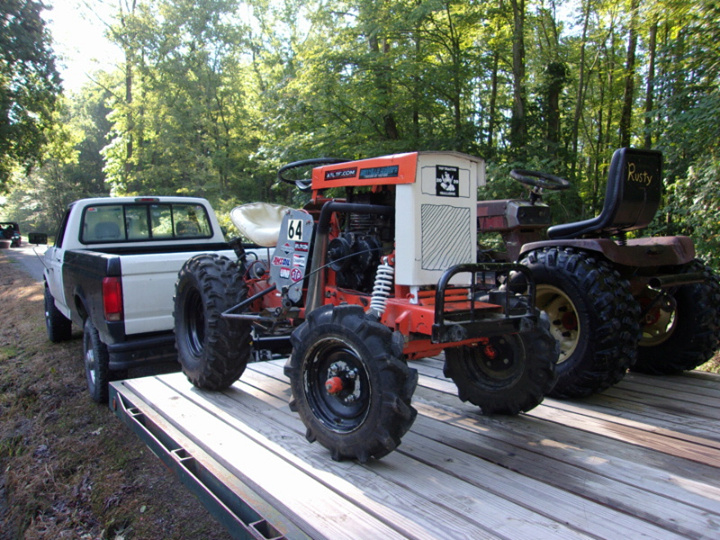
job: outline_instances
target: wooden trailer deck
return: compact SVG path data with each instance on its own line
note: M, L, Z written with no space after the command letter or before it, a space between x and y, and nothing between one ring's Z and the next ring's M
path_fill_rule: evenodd
M290 390L279 360L249 365L241 380L225 393L202 392L192 387L180 373L116 382L111 387L111 406L206 505L234 536L253 538L326 538L330 539L455 538L612 538L720 538L720 376L697 372L674 377L652 377L630 374L616 387L586 400L565 402L549 399L529 413L515 417L485 418L457 398L454 384L443 377L441 360L433 359L410 363L421 372L413 403L419 416L397 451L382 459L365 464L332 461L324 447L306 442L303 423L288 409Z

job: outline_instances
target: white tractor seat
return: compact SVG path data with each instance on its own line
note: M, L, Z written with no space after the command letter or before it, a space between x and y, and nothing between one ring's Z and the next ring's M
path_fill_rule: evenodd
M277 244L283 217L291 208L275 204L260 202L255 202L235 207L230 213L230 219L240 232L244 236L251 242L263 247L273 247Z

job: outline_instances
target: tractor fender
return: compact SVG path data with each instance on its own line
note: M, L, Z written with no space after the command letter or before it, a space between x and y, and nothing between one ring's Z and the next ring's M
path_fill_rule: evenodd
M695 251L692 239L686 236L670 236L666 237L658 237L630 239L621 245L611 239L605 238L583 239L552 240L533 242L524 245L520 252L520 257L527 252L553 247L563 248L569 247L584 251L599 252L609 261L615 264L633 267L655 267L681 265L691 262L695 257Z

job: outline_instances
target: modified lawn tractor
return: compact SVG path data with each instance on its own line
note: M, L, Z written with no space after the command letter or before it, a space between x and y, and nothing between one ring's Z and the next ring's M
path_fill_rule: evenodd
M284 368L292 387L291 409L299 414L307 429L307 438L329 449L334 460L380 458L394 450L417 416L410 402L419 378L407 361L445 353L445 374L455 382L460 399L479 406L483 414L515 414L537 406L554 385L558 346L549 331L549 323L534 306L535 286L530 270L516 263L477 263L477 187L485 182L483 160L453 152L410 153L350 162L327 159L307 160L282 167L278 178L312 192L311 201L301 210L254 202L234 209L230 217L246 238L268 250L268 257L253 257L237 244L237 262L215 255L199 255L188 261L178 276L174 313L177 346L182 369L195 386L217 390L227 388L240 377L253 354L265 342L289 336L292 352ZM343 198L329 198L330 193L344 193ZM303 169L312 177L297 175Z
M503 253L480 250L480 258L518 262L530 269L536 282L537 306L549 315L552 335L561 343L557 383L550 395L561 398L583 397L605 389L621 380L628 369L651 374L669 374L693 369L711 358L720 340L720 282L711 269L695 258L694 245L689 237L630 237L632 232L647 228L660 205L662 180L662 156L660 152L621 148L614 153L610 166L604 206L599 216L589 220L550 227L550 208L542 202L542 190L561 190L570 187L566 180L542 172L514 170L510 176L532 188L529 200L482 201L478 203L478 231L501 233L506 249Z

